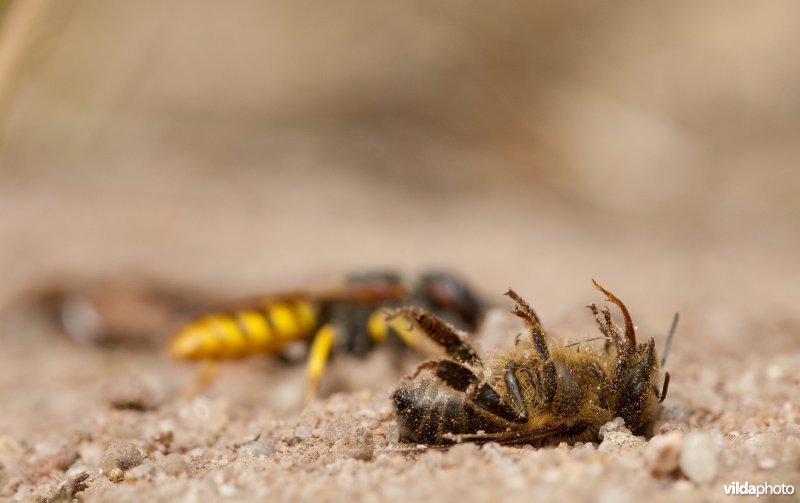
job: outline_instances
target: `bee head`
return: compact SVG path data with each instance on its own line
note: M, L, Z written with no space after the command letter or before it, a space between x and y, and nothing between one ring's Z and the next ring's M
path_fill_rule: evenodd
M634 325L629 312L624 303L613 294L600 285L597 281L593 280L595 287L606 295L607 300L617 305L622 313L625 323L624 335L618 335L617 347L619 352L618 370L624 372L618 377L615 373L614 382L617 393L616 415L623 418L628 426L634 432L641 430L650 423L657 413L660 403L665 399L669 382L669 373L662 375L660 368L665 365L667 353L678 322L678 315L675 316L664 346L664 353L660 366L655 354L655 343L652 337L645 343L637 344ZM611 323L607 316L607 324Z
M617 415L623 418L628 426L634 432L638 431L645 427L655 416L660 404L666 396L669 379L669 373L662 374L661 369L655 353L655 343L652 337L645 342L637 346L631 359L629 368L622 381L619 391L617 405Z

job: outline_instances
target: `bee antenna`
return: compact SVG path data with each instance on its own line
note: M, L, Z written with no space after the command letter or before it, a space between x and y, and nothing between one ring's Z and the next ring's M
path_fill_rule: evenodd
M664 343L661 362L661 366L664 367L670 350L671 344L679 319L679 313L675 313L672 323Z

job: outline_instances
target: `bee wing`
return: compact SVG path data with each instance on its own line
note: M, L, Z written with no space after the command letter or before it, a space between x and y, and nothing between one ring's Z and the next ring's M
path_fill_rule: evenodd
M533 443L539 440L558 435L574 434L586 429L586 425L564 424L557 424L549 426L521 431L510 431L494 433L454 434L448 434L446 438L458 442L474 442L479 443L496 442L505 445L517 445Z

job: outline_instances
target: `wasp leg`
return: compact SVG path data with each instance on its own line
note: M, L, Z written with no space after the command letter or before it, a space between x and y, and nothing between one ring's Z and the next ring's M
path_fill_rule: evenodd
M402 319L392 317L392 310L383 308L373 312L368 321L367 328L367 332L375 344L382 343L392 331L405 345L418 352L423 354L427 354L432 357L436 357L423 343L407 322Z
M397 309L391 317L390 322L398 316L403 316L409 319L417 326L433 341L444 348L448 355L459 362L475 366L481 366L482 362L476 351L463 336L451 326L430 312L420 308L405 307Z
M407 320L399 317L393 317L392 310L385 308L375 310L371 315L367 323L367 333L372 341L373 347L384 342L390 333L398 338L405 346L422 355L428 356L430 358L437 358L441 356L441 352L438 345L429 338L420 336L418 331L414 330Z
M310 403L317 398L321 378L324 373L327 361L329 357L336 338L336 330L331 324L325 324L317 332L310 348L306 371L307 383L305 399L306 403Z
M545 333L540 320L533 309L513 290L509 289L506 295L516 302L514 307L512 313L523 319L528 327L534 347L542 363L542 372L541 381L546 402L549 403L553 401L555 397L557 388L557 375L555 364L551 359L545 338Z
M218 360L208 359L201 360L201 362L196 375L192 382L182 389L181 395L185 398L193 398L207 390L219 374L220 368L220 364Z

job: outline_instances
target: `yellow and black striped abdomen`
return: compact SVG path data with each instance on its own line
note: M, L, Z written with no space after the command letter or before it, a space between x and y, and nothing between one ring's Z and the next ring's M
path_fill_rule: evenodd
M175 358L190 359L212 359L237 358L260 353L272 353L280 351L291 341L309 337L317 323L317 312L313 305L300 299L296 301L269 303L258 309L237 310L232 312L208 314L189 323L175 336L170 346L170 352Z

